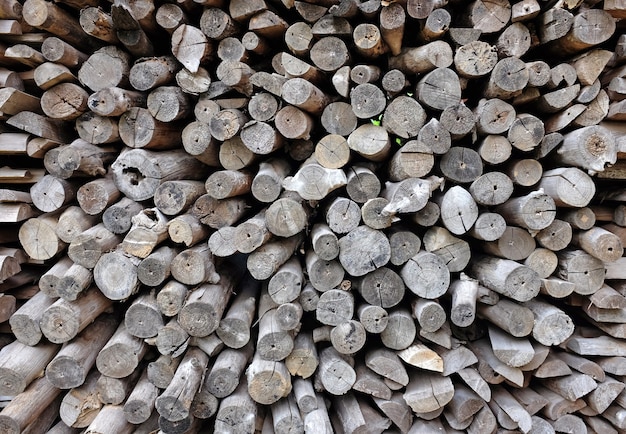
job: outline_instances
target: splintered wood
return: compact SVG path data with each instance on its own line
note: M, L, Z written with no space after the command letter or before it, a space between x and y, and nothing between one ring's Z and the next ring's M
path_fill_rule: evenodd
M400 0L198 0L194 1L0 0L0 296L0 433L346 433L626 433L626 126L626 69L625 2L585 0Z

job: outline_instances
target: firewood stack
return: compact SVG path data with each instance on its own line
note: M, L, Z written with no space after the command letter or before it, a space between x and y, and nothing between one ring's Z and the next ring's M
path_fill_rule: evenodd
M626 431L626 220L626 72L626 2L614 0L507 1L411 0L178 0L173 2L73 0L0 0L0 152L3 166L0 170L0 395L7 396L0 417L0 433L255 433L531 433L617 433Z

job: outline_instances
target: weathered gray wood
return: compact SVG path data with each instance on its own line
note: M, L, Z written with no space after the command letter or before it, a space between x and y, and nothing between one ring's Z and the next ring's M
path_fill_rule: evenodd
M31 346L37 345L43 336L41 329L39 324L43 313L55 300L45 292L41 290L12 313L8 320L11 330L18 342Z
M434 411L442 407L452 400L454 393L454 388L449 377L443 377L436 374L426 373L418 377L412 378L406 389L403 396L406 401L414 412L423 413Z
M152 291L142 295L133 301L126 311L124 318L124 323L126 331L131 335L140 338L146 338L155 337L158 333L159 328L165 324L155 296L154 292Z
M8 433L15 434L25 432L27 427L44 413L47 407L54 407L53 403L59 395L60 391L57 387L53 386L46 378L41 377L36 380L22 393L16 396L0 413L0 426L2 430Z
M330 289L321 294L316 310L316 318L320 323L332 326L336 326L352 318L354 311L354 297L351 293L343 291L339 289Z
M606 165L615 163L616 159L615 142L613 136L609 134L607 130L600 126L591 126L578 129L564 136L564 141L557 154L557 158L560 162L582 168L592 172L602 171Z
M37 346L30 346L18 341L14 341L4 347L0 353L0 376L3 382L2 387L2 393L13 396L20 394L37 378L55 356L59 350L59 346L49 343L43 343Z
M339 240L339 246L340 250L339 257L341 264L348 273L356 277L361 276L386 264L390 260L391 251L388 239L380 232L365 226L360 226L351 231ZM368 256L368 260L364 260L364 254Z
M61 389L69 389L80 386L84 381L95 362L98 352L106 343L113 334L118 324L116 320L109 315L103 315L92 323L73 339L64 346L49 363L45 371L45 377L54 386Z
M243 432L249 432L254 430L257 411L257 405L252 399L247 390L247 385L245 381L242 381L236 391L221 401L219 405L215 426L216 431L233 429L237 429Z
M540 279L536 272L527 267L510 260L485 256L478 258L473 262L471 270L473 277L477 278L481 284L501 294L505 295L518 301L527 301L533 298L538 294L540 287Z
M581 250L567 250L558 253L559 259L559 266L557 270L557 276L565 280L575 284L574 291L580 294L587 295L591 294L602 287L605 272L603 263L599 260Z
M94 280L98 288L108 298L112 300L120 300L127 299L137 290L139 283L137 276L137 267L140 260L126 255L120 250L103 254L94 268Z
M401 269L400 274L405 283L410 290L421 297L429 299L434 299L439 297L447 290L450 280L450 272L441 258L433 253L422 251L412 257Z
M73 238L68 249L68 256L77 264L89 269L93 269L97 264L104 253L114 248L120 243L121 239L119 235L114 234L110 231L101 223L87 229Z
M44 335L50 342L57 343L62 343L71 341L75 336L91 324L94 319L95 319L112 305L112 301L103 295L97 288L92 286L91 288L83 292L82 296L71 302L62 299L58 299L43 312L40 324L41 330Z
M231 294L234 282L226 276L222 276L219 283L206 283L200 286L190 294L178 315L178 321L185 331L191 336L196 336L200 337L207 336L216 330L222 317Z
M155 400L155 407L161 416L173 422L179 421L184 419L188 416L192 402L196 392L201 384L203 373L208 363L208 357L201 349L188 349L177 369L172 381L162 394Z
M317 350L310 333L299 333L294 340L294 347L290 355L285 360L285 364L292 376L299 376L305 379L311 377L318 367L319 361Z
M123 407L124 414L127 421L137 425L147 421L152 413L154 408L154 404L159 392L158 388L148 380L147 370L145 370L130 393Z
M523 304L532 311L535 317L535 322L532 333L534 338L539 342L545 345L557 345L565 341L574 331L574 325L572 320L566 313L554 306L540 300L531 300Z
M256 295L258 291L258 285L253 281L246 281L241 287L234 299L230 307L220 320L216 333L219 338L223 341L225 345L231 348L241 348L247 344L251 336L251 327L255 316L256 308Z
M172 261L170 270L173 277L181 283L189 285L195 285L207 282L210 283L216 283L220 281L220 275L216 272L214 260L212 253L207 245L200 244L180 252Z
M391 226L393 218L392 214L391 214L385 210L389 203L388 199L382 198L374 198L368 200L361 208L361 216L363 223L373 229L383 229Z
M417 333L415 322L408 309L401 308L390 312L388 316L388 323L384 330L381 333L381 341L386 347L395 350L402 350L408 348L413 342Z
M102 216L102 220L105 227L115 234L121 234L125 233L130 229L132 217L144 208L140 203L138 203L124 196L122 199L105 210Z
M339 353L332 347L328 347L320 352L319 357L319 365L316 376L316 380L321 384L325 391L333 395L341 395L346 393L352 387L356 380L356 373L351 365L343 359Z
M248 256L247 265L248 270L253 277L260 280L266 279L272 276L282 264L286 262L292 255L302 240L301 234L298 234L288 238L275 241L269 242L260 247Z

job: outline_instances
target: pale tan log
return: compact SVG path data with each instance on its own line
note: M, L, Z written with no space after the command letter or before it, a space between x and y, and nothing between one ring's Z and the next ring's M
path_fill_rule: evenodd
M167 222L167 218L155 207L150 209L145 209L131 218L132 225L121 244L121 247L125 253L142 259L147 257L157 245L167 239L168 235Z
M187 286L173 280L169 280L159 291L156 296L157 305L160 312L167 317L171 317L176 316L182 307L187 296L188 290Z
M286 190L295 191L305 200L319 200L324 198L332 191L343 186L348 182L345 174L342 170L336 169L328 169L323 167L314 161L309 161L304 163L294 176L288 176L283 181L283 186Z
M77 234L73 237L68 250L68 256L76 263L90 269L94 268L103 254L111 249L115 248L120 243L121 238L111 232L100 222L99 224L92 226Z
M564 398L551 390L539 385L534 385L533 389L549 400L547 406L542 409L542 414L551 419L551 420L555 420L566 414L573 413L582 408L586 405L584 400L580 399L572 402Z
M197 217L188 212L188 213L177 216L168 223L168 233L171 240L175 243L183 244L188 247L190 247L198 243L207 239L211 232L209 228L201 223Z
M290 374L283 362L269 361L264 360L256 353L246 372L248 391L253 400L261 404L269 405L288 395L291 391L292 387Z
M299 333L294 340L294 347L290 355L285 360L285 364L290 373L295 376L299 376L305 379L310 377L315 371L319 363L318 354L310 333Z
M472 342L469 346L479 360L478 370L484 378L491 370L494 377L492 381L495 380L496 384L500 382L498 377L503 377L519 387L523 387L524 377L523 372L518 368L511 367L500 361L494 354L490 344L486 339ZM488 378L486 381L491 382Z
M434 351L425 345L420 343L416 343L399 352L398 355L405 363L418 368L430 371L439 372L443 372L444 368L444 360ZM403 384L398 382L396 383Z
M177 69L177 65L174 58L170 56L162 56L160 57L151 57L138 59L133 65L129 72L129 81L132 87L140 91L144 91L149 90L161 85L165 85L172 80Z
M342 356L332 347L328 347L320 352L319 357L319 367L317 371L316 379L326 391L332 395L340 395L346 393L356 381L356 373L350 364L340 357Z
M183 357L173 357L170 355L160 355L157 359L149 363L146 369L147 373L148 379L153 385L161 389L166 389L171 382L175 372Z
M97 396L96 383L100 375L97 371L91 371L81 386L72 389L63 397L59 411L59 415L63 423L69 428L85 428L91 423L98 413L102 406Z
M54 265L39 277L39 287L41 292L52 298L58 298L57 287L58 282L62 277L65 272L71 266L73 262L69 257L66 256L56 261Z
M45 292L41 291L34 296L12 313L9 319L9 323L12 331L18 341L24 344L32 346L36 345L41 339L43 335L39 324L43 313L47 307L54 303L54 299L49 297Z
M122 405L105 405L87 428L85 432L91 434L103 434L113 429L116 433L123 434L129 434L133 432L134 426L126 420Z
M39 98L17 89L9 87L5 87L0 90L0 109L4 115L15 115L23 111L31 111L39 113L42 113L41 99Z
M615 29L615 19L607 12L600 9L582 11L574 16L571 27L568 32L559 39L550 44L550 49L554 52L563 55L568 55L575 54L599 44L608 39ZM584 29L583 22L593 22L595 27L593 32Z
M225 276L222 276L219 284L204 284L191 293L178 315L178 320L184 330L192 336L202 337L207 336L214 332L217 328L225 310L233 286L233 282Z
M447 376L453 373L458 373L463 377L470 378L472 374L463 375L463 371L478 362L478 360L472 351L464 346L460 346L452 349L442 348L437 348L437 353L443 364L441 368L442 375Z
M607 273L607 278L611 278L605 270L604 264L599 260L581 250L565 250L558 253L559 259L559 266L557 270L557 276L575 284L574 292L585 295L591 294L597 290L602 286L605 273ZM620 261L618 261L609 264L614 264Z
M250 340L251 330L250 330L256 309L255 302L255 296L259 288L252 282L248 282L236 296L231 306L220 321L216 333L224 343L227 346L231 348L241 348Z
M148 380L147 370L144 370L141 376L133 388L124 404L123 409L126 420L133 424L140 424L147 421L153 412L154 404L159 392L158 388Z
M134 106L144 107L146 103L146 96L142 93L117 87L108 87L99 90L89 96L88 103L89 108L97 114L103 116L118 116L124 113Z
M215 431L234 429L241 430L241 432L250 432L254 430L257 414L257 404L252 398L247 389L247 382L242 380L235 392L224 399L220 403L215 424Z
M160 328L156 337L152 342L155 344L157 349L160 354L174 357L178 357L184 354L189 345L190 337L188 334L175 319L171 319L166 325ZM169 382L164 385L164 389L168 386Z
M414 412L421 413L425 413L437 410L445 405L452 400L454 393L454 388L451 380L447 377L442 377L436 374L427 373L412 379L403 395L404 399Z
M120 249L112 252L106 253L99 259L94 269L94 279L99 289L109 298L113 300L122 300L126 299L135 293L139 285L137 274L137 267L141 259L126 255Z
M61 240L56 233L60 216L59 213L49 213L38 217L29 219L21 225L18 234L21 246L23 247L28 256L34 259L43 260L50 259L62 251L66 247L66 243Z
M96 366L99 372L105 376L118 379L126 377L132 374L137 368L148 348L143 340L130 334L123 322L110 339L99 352L96 359Z
M535 351L529 341L523 338L515 338L503 332L500 328L489 327L489 335L494 355L501 361L512 367L521 367L530 363L535 355Z
M95 92L110 87L119 86L123 87L128 83L128 79L131 59L129 54L119 48L112 46L107 46L96 51L82 65L78 72L78 77L81 83L82 83Z
M197 72L201 62L205 59L211 48L211 44L199 28L187 24L183 24L176 29L172 35L172 52L177 59L183 64L183 66L193 73Z

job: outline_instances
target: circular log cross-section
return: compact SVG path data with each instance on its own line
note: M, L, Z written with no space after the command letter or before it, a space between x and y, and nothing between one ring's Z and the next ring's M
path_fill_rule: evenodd
M365 226L359 226L340 239L339 244L340 251L339 256L339 260L346 271L351 275L356 277L364 275L386 264L389 260L391 256L391 250L389 241L383 233Z
M41 102L41 107L45 114L54 119L73 120L77 118L87 111L87 102L89 95L82 87L72 83L61 83L48 90L42 95Z

